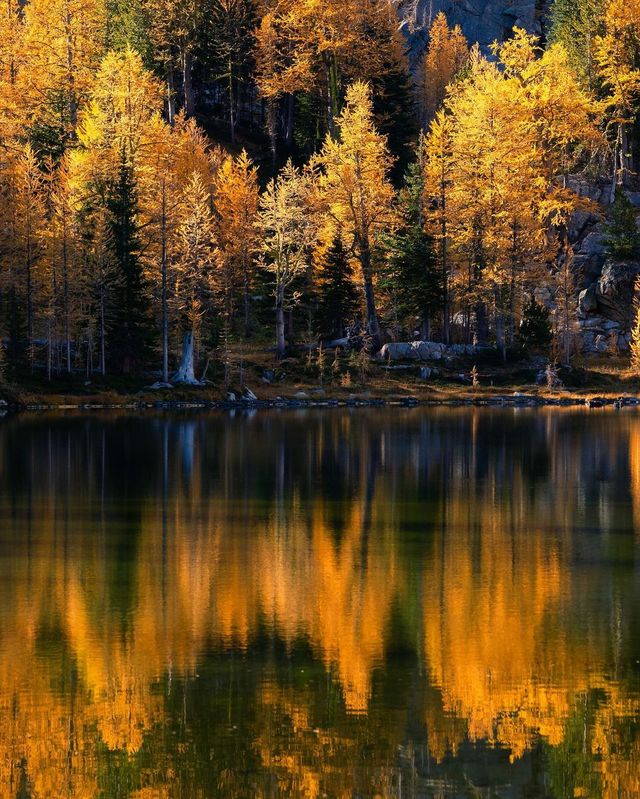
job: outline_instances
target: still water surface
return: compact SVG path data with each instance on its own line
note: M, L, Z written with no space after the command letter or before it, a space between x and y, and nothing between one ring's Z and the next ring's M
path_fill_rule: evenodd
M182 799L225 797L636 797L640 795L640 413L633 411L394 410L238 414L23 416L0 422L0 797Z

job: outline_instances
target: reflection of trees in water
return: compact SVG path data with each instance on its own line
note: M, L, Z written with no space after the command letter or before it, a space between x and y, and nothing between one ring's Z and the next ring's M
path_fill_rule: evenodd
M640 420L634 414L407 412L259 414L249 420L196 416L138 421L129 417L18 418L0 428L0 553L5 587L0 593L0 769L3 794L94 796L97 785L117 797L135 787L180 785L188 796L215 789L229 795L273 795L273 779L283 795L395 795L399 778L430 790L449 774L474 773L474 757L506 781L537 781L536 768L564 790L598 785L605 796L634 796L640 760L632 719L640 709L634 688L637 629L634 525L640 498L638 439ZM552 748L533 760L541 735Z

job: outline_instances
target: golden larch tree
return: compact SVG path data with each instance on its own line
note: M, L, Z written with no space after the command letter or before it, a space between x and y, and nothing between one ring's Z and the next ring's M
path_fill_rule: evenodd
M336 138L328 136L314 164L318 170L317 193L321 208L331 228L337 227L343 231L359 262L361 282L365 299L368 331L374 346L380 345L380 331L375 296L375 271L374 254L384 232L388 231L394 222L393 200L394 191L388 177L393 162L388 150L385 138L378 133L374 125L372 99L369 85L357 81L348 89L344 108L338 119L338 132Z
M226 282L240 298L242 310L244 336L249 338L251 327L251 293L255 269L255 258L259 245L256 226L259 192L256 170L244 150L238 157L226 157L215 178L214 192L216 215L216 238L219 268L231 277Z
M433 21L429 30L429 44L419 66L418 79L419 100L422 120L426 126L434 117L445 97L447 88L463 68L469 58L469 46L459 25L450 28L445 14L440 12Z
M273 276L276 322L276 352L281 359L286 353L284 311L298 300L298 295L292 288L296 282L309 267L309 251L316 239L316 227L310 209L310 195L309 176L298 171L289 161L278 176L270 181L260 199L257 227L260 233L263 265Z

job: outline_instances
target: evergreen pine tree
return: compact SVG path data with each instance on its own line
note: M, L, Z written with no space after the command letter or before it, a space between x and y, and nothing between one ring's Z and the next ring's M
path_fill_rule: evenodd
M5 294L4 311L4 328L6 332L5 361L7 369L12 372L26 367L28 362L27 329L26 312L24 298L19 295L14 286Z
M336 233L329 248L322 259L317 283L318 305L318 324L320 332L334 338L344 337L346 325L357 317L359 310L359 293L355 284L353 271L340 233Z
M596 38L603 34L604 24L605 0L554 0L550 8L549 43L559 43L563 45L569 57L569 62L585 86L594 89L597 82L597 64L595 56Z
M112 186L108 199L108 209L110 213L110 245L113 249L113 257L118 278L114 299L114 310L107 338L109 345L109 358L116 369L128 374L133 367L141 365L148 357L152 334L151 322L148 313L147 300L140 256L141 247L137 219L137 193L132 169L122 155L117 177Z
M611 209L609 220L605 229L605 240L609 253L616 258L631 258L636 254L640 240L634 207L623 190L618 188L615 195L615 199Z
M376 33L380 38L379 50L381 61L379 67L371 81L374 117L377 131L386 137L389 150L396 160L390 173L395 183L401 182L403 174L412 157L415 144L420 129L415 91L409 70L403 37L394 27L394 17Z
M393 299L394 310L400 320L406 320L410 317L419 317L424 337L430 337L433 315L442 307L443 291L442 271L438 267L431 238L426 232L423 211L423 199L425 188L423 145L421 140L418 149L418 158L407 170L404 187L399 196L401 225L395 233L387 238L386 245L388 256L386 275L387 288Z
M548 309L531 296L523 308L522 320L516 336L519 346L526 351L546 351L551 344L553 336Z
M151 64L153 56L148 30L148 22L145 18L145 12L139 0L106 0L106 38L109 50L124 50L128 46L136 50L143 58L145 64Z

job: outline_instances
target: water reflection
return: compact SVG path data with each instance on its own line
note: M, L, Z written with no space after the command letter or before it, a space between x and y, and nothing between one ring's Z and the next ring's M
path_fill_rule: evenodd
M230 418L221 415L18 417L2 423L0 434L0 795L10 797L400 797L425 796L630 797L640 795L640 579L634 523L640 520L640 416L635 411L350 411L268 414Z

